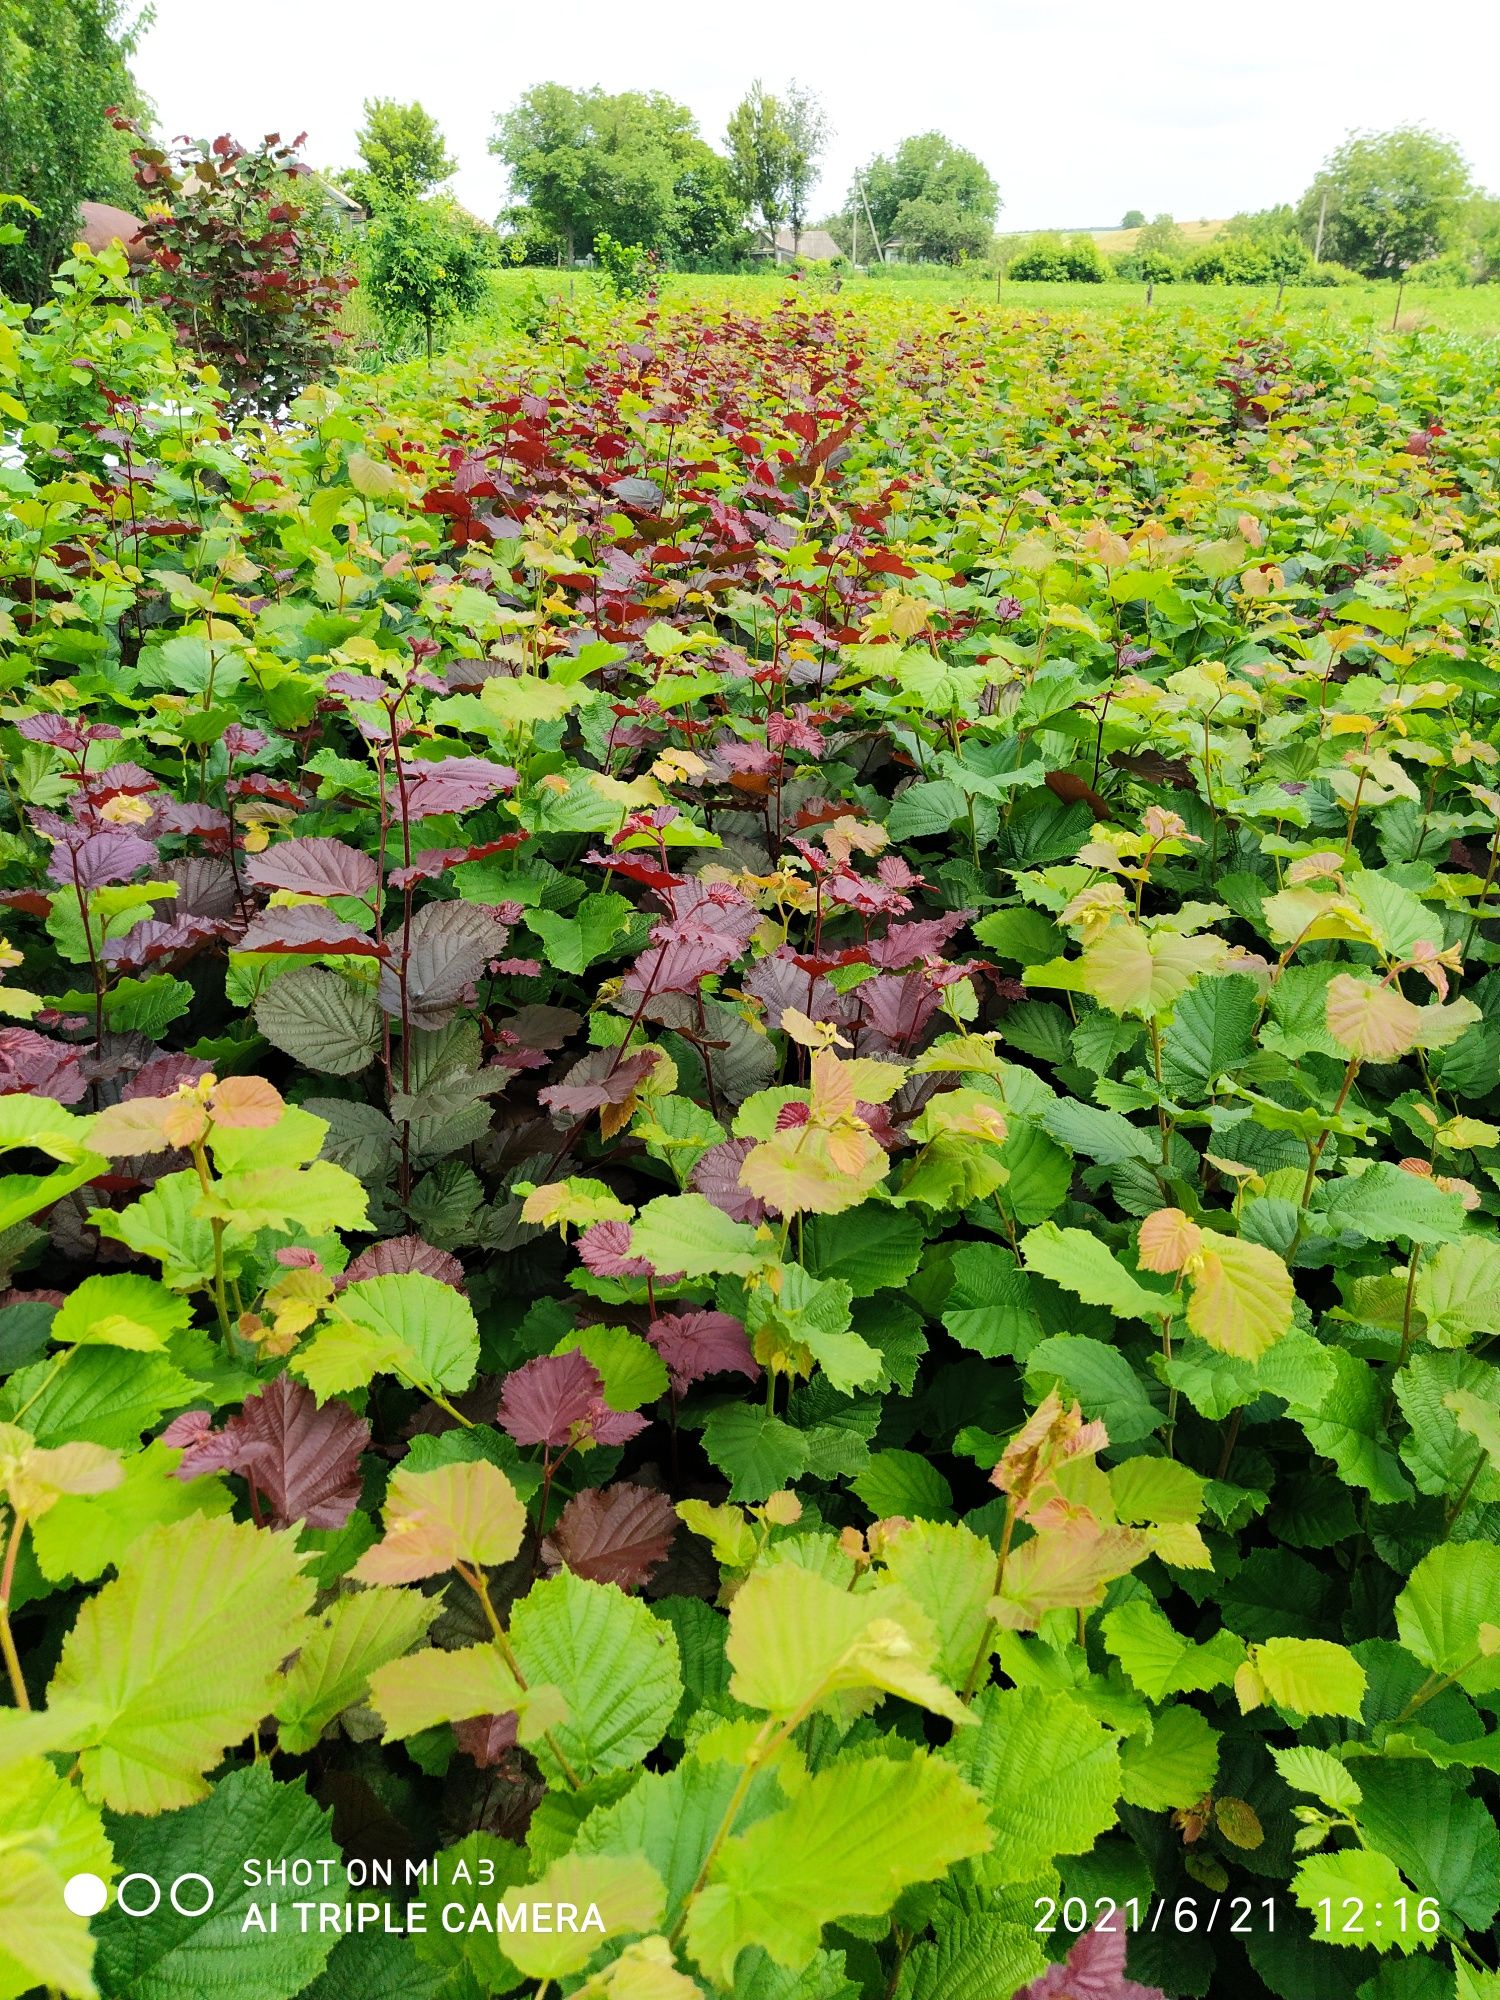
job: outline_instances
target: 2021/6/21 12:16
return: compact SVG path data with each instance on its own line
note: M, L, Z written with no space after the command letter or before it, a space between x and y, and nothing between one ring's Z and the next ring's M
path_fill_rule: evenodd
M1317 1930L1325 1937L1354 1937L1378 1934L1434 1936L1441 1927L1441 1911L1437 1899L1432 1897L1411 1898L1400 1896L1385 1900L1371 1900L1350 1896L1340 1899L1324 1898L1310 1906L1318 1919Z

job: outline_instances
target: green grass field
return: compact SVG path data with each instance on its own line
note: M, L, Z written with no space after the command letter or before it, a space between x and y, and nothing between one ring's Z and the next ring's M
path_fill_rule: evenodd
M1500 338L1500 284L1474 287L1408 288L1403 296L1398 333L1441 333L1485 340ZM997 303L996 281L981 272L933 268L929 276L844 276L835 295L843 302L897 300L980 305ZM1392 285L1372 283L1333 288L1287 288L1282 311L1301 320L1380 333L1389 332L1397 298ZM1107 315L1144 310L1145 288L1136 282L1108 282L1097 285L1002 282L997 302L1004 307ZM753 305L780 291L833 288L834 277L820 272L796 279L785 273L707 278L673 273L666 282L671 297ZM1271 317L1276 309L1274 287L1178 284L1156 286L1151 311L1205 310L1235 319ZM592 293L598 282L592 274L523 269L496 273L492 280L496 308L503 313L532 286L549 296Z

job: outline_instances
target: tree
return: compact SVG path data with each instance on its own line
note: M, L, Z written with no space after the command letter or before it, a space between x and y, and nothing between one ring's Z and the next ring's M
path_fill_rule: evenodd
M1322 254L1371 277L1400 276L1413 265L1442 251L1460 228L1463 208L1473 191L1469 166L1455 142L1419 127L1405 126L1383 133L1353 132L1325 163L1298 206L1298 222L1304 236L1312 242L1322 215Z
M1173 259L1181 255L1185 247L1181 231L1170 213L1159 213L1149 224L1141 228L1135 245L1137 253L1151 256L1159 262Z
M817 165L830 135L830 125L817 95L793 81L783 102L782 115L789 142L788 166L786 190L788 214L793 234L793 252L797 252L812 192L817 180Z
M790 186L794 171L795 138L788 125L784 105L756 79L731 116L727 129L731 178L737 197L772 239L789 215Z
M1122 229L1127 229L1139 228L1145 225L1146 219L1143 211L1138 208L1131 208L1125 212L1120 225Z
M140 23L130 18L121 0L0 0L0 191L21 195L34 205L35 215L14 212L24 226L21 241L0 246L0 289L33 302L45 298L52 269L79 233L78 204L91 198L128 205L133 195L127 145L106 116L112 106L139 113L145 108L128 69Z
M365 185L361 197L373 212L383 201L409 201L423 197L456 171L456 162L448 155L444 138L435 121L419 102L403 104L387 97L364 100L364 122L357 141L365 169L349 177Z
M482 241L476 229L465 227L448 202L432 199L387 202L373 222L366 245L366 284L378 315L393 330L419 324L423 330L428 361L432 358L434 329L477 307L484 295L486 259Z
M498 122L489 148L508 166L511 189L522 205L511 213L512 226L529 235L544 232L565 262L591 252L597 235L671 256L702 256L734 227L738 212L726 165L700 137L690 110L661 93L606 93L597 87L580 91L550 82L532 88Z
M863 194L868 200L870 216L882 241L898 241L915 257L951 263L986 251L1000 203L997 185L977 156L933 130L904 139L891 156L877 155L862 172ZM851 209L862 200L858 182L848 196Z

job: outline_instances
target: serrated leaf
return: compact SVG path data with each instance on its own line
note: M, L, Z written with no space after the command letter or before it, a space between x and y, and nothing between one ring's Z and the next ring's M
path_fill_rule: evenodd
M329 1723L366 1694L371 1674L415 1645L441 1610L440 1600L404 1590L375 1588L343 1595L316 1619L281 1687L275 1703L281 1748L296 1755L311 1749Z
M996 1833L991 1864L1004 1881L1023 1882L1052 1864L1057 1856L1086 1852L1114 1822L1121 1785L1120 1761L1113 1734L1071 1694L986 1686L973 1705L980 1728L957 1733L945 1751L984 1802Z
M568 1718L553 1729L551 1744L535 1745L535 1753L553 1783L563 1777L555 1762L558 1752L580 1779L634 1766L662 1739L676 1711L682 1690L675 1637L639 1601L628 1598L614 1585L591 1582L566 1572L538 1584L513 1607L510 1641L528 1685L555 1687L566 1705Z
M1358 1947L1372 1943L1374 1913L1415 1901L1413 1892L1393 1863L1382 1854L1348 1847L1336 1853L1319 1854L1302 1861L1291 1881L1294 1900L1314 1917L1314 1936L1320 1943ZM1405 1953L1422 1948L1427 1939L1415 1929L1392 1921L1379 1932L1381 1946ZM1346 1900L1359 1905L1360 1914L1368 1913L1369 1931L1363 1921L1346 1930ZM1323 1928L1323 1916L1332 1915L1332 1928Z
M1335 1715L1358 1718L1362 1711L1367 1682L1364 1669L1345 1647L1322 1639L1271 1638L1255 1649L1255 1667L1269 1696L1280 1707L1304 1715Z
M272 1704L275 1670L305 1635L304 1613L313 1593L292 1538L226 1519L194 1518L149 1530L133 1543L116 1578L86 1602L64 1644L48 1697L85 1699L98 1706L101 1720L78 1750L85 1794L123 1812L159 1812L206 1796L203 1774L245 1736Z
M1154 1812L1190 1807L1213 1789L1219 1758L1219 1735L1198 1711L1181 1702L1154 1718L1149 1738L1134 1736L1126 1739L1121 1748L1122 1796L1132 1805Z
M943 1762L918 1754L898 1763L878 1756L840 1762L809 1779L788 1806L725 1843L710 1871L709 1881L690 1906L686 1938L689 1951L708 1976L733 1990L736 1963L744 1949L757 1944L777 1963L796 1970L812 1961L824 1925L846 1917L883 1915L904 1886L942 1875L956 1860L985 1851L990 1837L980 1802Z
M1172 1315L1175 1306L1172 1292L1155 1291L1141 1284L1097 1237L1082 1229L1062 1228L1050 1222L1028 1231L1021 1244L1028 1267L1076 1294L1087 1303L1106 1307L1117 1316L1155 1321Z

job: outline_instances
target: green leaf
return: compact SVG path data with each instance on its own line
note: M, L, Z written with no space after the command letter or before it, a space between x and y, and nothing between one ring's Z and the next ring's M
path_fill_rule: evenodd
M933 1520L915 1520L886 1533L882 1558L887 1579L926 1615L938 1637L933 1670L952 1687L963 1687L989 1626L989 1605L995 1586L996 1554L992 1546L962 1524Z
M1062 1228L1049 1222L1029 1231L1021 1243L1027 1266L1093 1305L1103 1306L1119 1317L1157 1321L1174 1313L1174 1294L1149 1288L1132 1275L1099 1238L1082 1229Z
M1450 1348L1462 1347L1476 1333L1500 1333L1500 1244L1473 1234L1461 1244L1445 1244L1419 1267L1413 1291L1413 1302L1426 1319L1428 1339L1436 1346Z
M957 1861L986 1850L990 1836L979 1801L944 1762L918 1754L899 1762L873 1757L838 1762L809 1779L788 1805L724 1844L689 1912L686 1940L691 1955L710 1978L735 1991L735 1965L745 1948L758 1944L779 1964L797 1970L813 1960L824 1925L851 1917L884 1915L906 1886L940 1876Z
M1392 1910L1399 1900L1414 1901L1413 1891L1390 1860L1382 1854L1354 1848L1318 1855L1302 1861L1291 1881L1294 1900L1314 1917L1313 1938L1324 1944L1365 1947L1378 1943L1380 1948L1408 1952L1424 1947L1427 1940L1415 1927L1386 1922L1377 1934L1374 1927L1376 1913ZM1352 1916L1345 1902L1360 1905L1351 1930L1344 1929ZM1324 1923L1331 1916L1331 1928Z
M1225 1630L1199 1645L1177 1633L1153 1599L1133 1598L1103 1614L1102 1629L1106 1649L1117 1659L1135 1686L1152 1701L1159 1701L1176 1692L1207 1691L1230 1683L1246 1656L1243 1642Z
M40 1445L51 1447L73 1441L87 1441L118 1450L132 1450L165 1413L197 1400L203 1393L202 1385L178 1369L163 1355L134 1353L121 1347L90 1346L68 1350L65 1355L16 1372L0 1389L0 1421L14 1421L24 1411L25 1426Z
M1034 1934L1026 1925L988 1914L965 1914L940 1922L934 1942L920 1942L906 1959L895 2000L1008 2000L1046 1970L1046 1963Z
M699 1193L659 1196L645 1205L632 1228L631 1254L648 1259L659 1274L681 1274L691 1278L727 1273L746 1277L767 1258L751 1226L734 1222Z
M1324 1348L1322 1352L1335 1369L1334 1386L1322 1395L1314 1411L1291 1401L1287 1413L1298 1422L1316 1452L1333 1460L1344 1483L1366 1489L1376 1501L1386 1505L1408 1498L1411 1488L1387 1439L1384 1418L1384 1393L1380 1379L1366 1363L1342 1348Z
M1217 1078L1241 1065L1251 1054L1259 1004L1254 982L1241 973L1207 978L1181 998L1162 1041L1162 1074L1167 1092L1181 1099L1198 1099L1210 1095Z
M658 1354L645 1339L623 1327L597 1326L586 1327L567 1336L553 1351L558 1354L580 1350L594 1366L603 1380L605 1401L611 1409L624 1413L638 1410L667 1394L668 1373Z
M88 1148L89 1119L76 1117L52 1100L19 1093L0 1097L0 1153L19 1148L40 1151L61 1164L46 1175L8 1174L0 1177L0 1231L7 1230L44 1209L107 1170L107 1162Z
M305 1928L292 1905L321 1891L266 1880L263 1863L300 1858L311 1863L321 1884L323 1862L333 1864L329 1894L341 1900L340 1853L331 1836L330 1814L309 1800L302 1780L278 1784L262 1762L228 1774L200 1804L156 1817L119 1819L111 1825L117 1869L161 1882L164 1891L151 1915L132 1919L113 1903L95 1923L98 1942L97 1976L103 2000L204 2000L207 1995L254 1995L256 2000L292 2000L326 1964L336 1936L315 1923ZM213 1903L205 1915L183 1915L173 1908L169 1885L186 1869L209 1878ZM209 1893L189 1879L177 1898L191 1913ZM150 1900L137 1882L131 1900Z
M192 1316L188 1303L151 1278L129 1274L85 1278L58 1309L50 1329L50 1338L57 1343L113 1345L139 1352L160 1351L172 1335L186 1328Z
M311 1749L328 1724L365 1695L373 1671L406 1653L423 1635L441 1609L441 1600L407 1590L376 1587L341 1596L315 1621L283 1683L275 1704L281 1748L295 1755Z
M327 1075L352 1075L366 1068L379 1048L382 1017L374 988L325 967L295 965L270 981L254 1007L255 1024L270 1043L307 1068Z
M99 1709L99 1723L78 1747L85 1795L123 1812L159 1812L206 1796L204 1776L272 1707L277 1668L307 1635L304 1614L312 1594L293 1538L229 1520L194 1518L150 1529L133 1542L116 1577L85 1603L65 1641L48 1699L84 1698Z
M1276 1706L1305 1716L1338 1715L1357 1719L1361 1715L1366 1689L1366 1672L1346 1647L1325 1640L1278 1637L1267 1640L1255 1650L1254 1666Z
M1056 1335L1040 1342L1028 1355L1025 1366L1028 1386L1039 1399L1054 1384L1078 1401L1087 1417L1103 1420L1112 1445L1120 1446L1139 1441L1152 1434L1164 1420L1164 1412L1153 1403L1142 1381L1121 1350L1086 1336Z
M387 1740L411 1737L442 1724L488 1714L517 1714L522 1737L529 1742L558 1719L561 1709L554 1689L541 1686L523 1688L496 1645L486 1641L450 1650L433 1646L386 1661L369 1674L369 1706L381 1717ZM527 1713L536 1706L535 1719Z
M0 1768L0 1823L6 1843L0 1874L0 1992L8 1999L32 1992L42 1980L82 1999L95 1991L89 1973L94 1948L87 1920L68 1911L63 1899L63 1883L80 1871L95 1874L107 1881L117 1872L99 1812L41 1756L26 1756Z
M415 1382L450 1393L469 1387L480 1356L478 1329L472 1307L461 1293L422 1272L404 1272L354 1281L338 1294L338 1312L366 1337L363 1343L348 1341L347 1332L336 1323L321 1330L306 1348L297 1350L297 1370L321 1398L368 1382L369 1373L351 1380L338 1364L342 1353L381 1355L370 1373L396 1368Z
M556 1687L567 1706L567 1719L553 1728L551 1744L536 1744L535 1753L553 1784L563 1779L552 1744L579 1779L634 1766L661 1741L676 1711L682 1690L676 1641L670 1629L653 1617L645 1605L627 1597L614 1585L593 1583L568 1572L537 1585L513 1607L510 1640L527 1685Z
M815 1279L846 1282L854 1298L865 1298L884 1288L903 1286L916 1270L925 1239L920 1224L910 1213L868 1205L836 1215L812 1215L804 1225L801 1259Z
M703 1447L709 1459L731 1482L728 1499L741 1502L759 1502L788 1487L808 1469L808 1448L805 1434L779 1418L745 1403L723 1404L709 1414L702 1433Z
M421 1471L405 1463L392 1475L384 1506L385 1537L363 1554L352 1573L358 1581L376 1584L407 1584L444 1572L461 1563L480 1569L510 1562L520 1550L526 1526L526 1512L507 1474L484 1457L465 1457Z
M633 908L626 898L612 891L586 895L571 919L540 908L527 912L526 924L542 940L548 962L557 969L577 976L597 960L609 954L629 929Z
M956 1342L988 1359L1007 1354L1023 1360L1042 1337L1042 1326L1033 1305L1031 1282L1010 1250L983 1242L964 1244L956 1250L951 1260L952 1283L942 1307L942 1323Z
M1439 1188L1431 1178L1406 1172L1389 1162L1375 1162L1358 1175L1346 1175L1329 1186L1322 1220L1330 1232L1350 1231L1377 1243L1399 1238L1415 1244L1454 1243L1464 1234L1466 1217L1460 1198Z
M1121 1748L1122 1796L1132 1805L1154 1812L1191 1807L1213 1789L1219 1761L1219 1735L1198 1711L1186 1704L1179 1704L1156 1716L1148 1739L1138 1736L1126 1739Z
M897 1449L873 1452L865 1466L850 1482L853 1491L878 1521L897 1516L918 1520L940 1522L952 1517L953 1495L947 1481L924 1454Z
M1121 1786L1120 1761L1113 1734L1071 1694L1031 1688L1000 1689L992 1684L983 1688L973 1708L981 1727L957 1733L944 1752L983 1799L996 1835L989 1868L996 1881L1025 1882L1052 1865L1058 1856L1083 1853L1114 1823Z
M1332 1811L1348 1812L1360 1806L1363 1794L1354 1774L1331 1752L1314 1746L1299 1744L1270 1750L1283 1781L1296 1790L1310 1793Z
M729 1691L746 1706L783 1718L806 1713L851 1690L880 1689L926 1707L956 1723L968 1723L969 1715L933 1674L938 1637L924 1613L893 1586L853 1593L793 1561L758 1566L734 1596L726 1654L734 1670Z
M154 1440L147 1448L125 1459L123 1481L104 1495L64 1495L31 1522L32 1544L40 1570L51 1582L94 1580L110 1567L119 1568L132 1544L149 1528L198 1515L220 1515L230 1512L234 1499L219 1477L207 1474L186 1482L174 1476L179 1452Z
M1500 1689L1500 1549L1488 1542L1446 1543L1431 1550L1415 1566L1394 1605L1400 1643L1434 1673L1453 1679L1470 1694L1485 1694Z
M1486 1804L1468 1791L1465 1777L1406 1759L1364 1759L1359 1767L1364 1800L1356 1816L1365 1842L1388 1856L1420 1893L1437 1899L1445 1918L1479 1933L1488 1930L1500 1905L1500 1833Z

